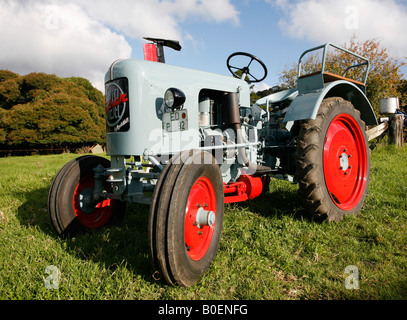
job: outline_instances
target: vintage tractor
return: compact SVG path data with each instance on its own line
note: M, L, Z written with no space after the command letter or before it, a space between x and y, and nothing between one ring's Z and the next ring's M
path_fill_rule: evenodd
M115 61L108 70L105 77L107 152L111 160L91 155L80 157L67 163L56 175L49 191L48 210L51 221L58 234L63 235L82 230L99 228L124 215L125 203L141 203L150 205L148 231L154 279L160 278L169 284L187 286L195 284L208 268L216 255L221 234L225 204L254 199L269 189L270 176L298 182L300 195L312 215L329 221L338 220L349 214L357 214L363 205L369 184L370 156L364 125L377 125L377 120L365 93L369 63L367 59L334 45L328 44L306 51L299 60L297 89L285 90L268 96L251 105L249 83L262 81L267 76L267 69L263 62L251 54L239 52L232 54L227 60L227 66L234 78L165 64L163 46L181 50L179 42L159 39L148 39L153 42L145 45L145 60L129 59ZM326 51L332 47L356 59L341 75L325 71ZM316 73L302 74L303 56L322 51L322 60ZM345 77L355 69L363 69L363 79L356 80ZM255 63L263 73L255 74Z

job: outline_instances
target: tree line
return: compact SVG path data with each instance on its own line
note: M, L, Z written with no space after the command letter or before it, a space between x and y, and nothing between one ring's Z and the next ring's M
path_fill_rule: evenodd
M7 154L14 154L19 150L44 150L48 152L57 151L64 149L75 149L96 144L103 144L105 140L104 98L102 92L93 87L89 81L79 77L61 78L57 76L43 73L32 73L22 76L7 70L0 70L0 156Z

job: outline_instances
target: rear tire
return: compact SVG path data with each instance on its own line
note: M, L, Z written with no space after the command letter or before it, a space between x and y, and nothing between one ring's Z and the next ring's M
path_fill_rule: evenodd
M54 228L59 235L63 235L68 234L73 235L81 231L100 228L107 224L120 221L124 217L125 204L120 201L111 199L105 199L95 205L87 205L82 199L93 191L94 185L94 173L93 169L100 164L106 168L110 167L110 161L104 158L95 156L82 156L69 162L58 172L53 181L50 188L48 198L48 213L52 224ZM109 185L104 187L108 189Z
M360 118L360 112L353 107L351 103L341 98L334 97L323 100L315 120L307 120L302 122L298 139L298 144L296 153L297 161L296 178L299 182L299 195L305 200L305 204L309 211L317 218L322 220L335 221L341 220L346 215L358 214L364 203L368 189L370 170L370 151L365 131L365 124Z
M220 239L223 221L224 201L222 176L218 165L216 165L215 160L209 153L191 150L182 153L174 158L161 175L153 194L153 198L150 208L150 221L149 225L150 241L150 249L154 266L156 270L155 278L159 277L169 284L188 287L196 283L209 267L216 255ZM209 214L213 214L214 222L207 225L196 225L198 212L205 212Z

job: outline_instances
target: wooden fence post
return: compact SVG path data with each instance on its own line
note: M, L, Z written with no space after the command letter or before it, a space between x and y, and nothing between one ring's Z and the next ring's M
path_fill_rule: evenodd
M404 138L403 139L403 134L404 116L400 114L393 114L389 116L389 124L388 143L391 144L395 144L400 147L403 146Z

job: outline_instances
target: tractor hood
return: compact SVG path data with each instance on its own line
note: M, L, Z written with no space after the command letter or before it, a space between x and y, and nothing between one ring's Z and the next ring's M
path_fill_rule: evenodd
M245 107L250 107L250 91L249 86L245 81L231 77L154 62L134 59L128 59L115 61L105 75L106 93L107 151L108 155L141 155L146 153L159 154L173 154L186 149L191 149L199 146L199 95L202 90L206 89L224 92L237 92L240 106ZM188 130L171 133L163 131L163 107L165 91L170 88L176 88L183 92L186 98L183 109L187 111L188 121Z

